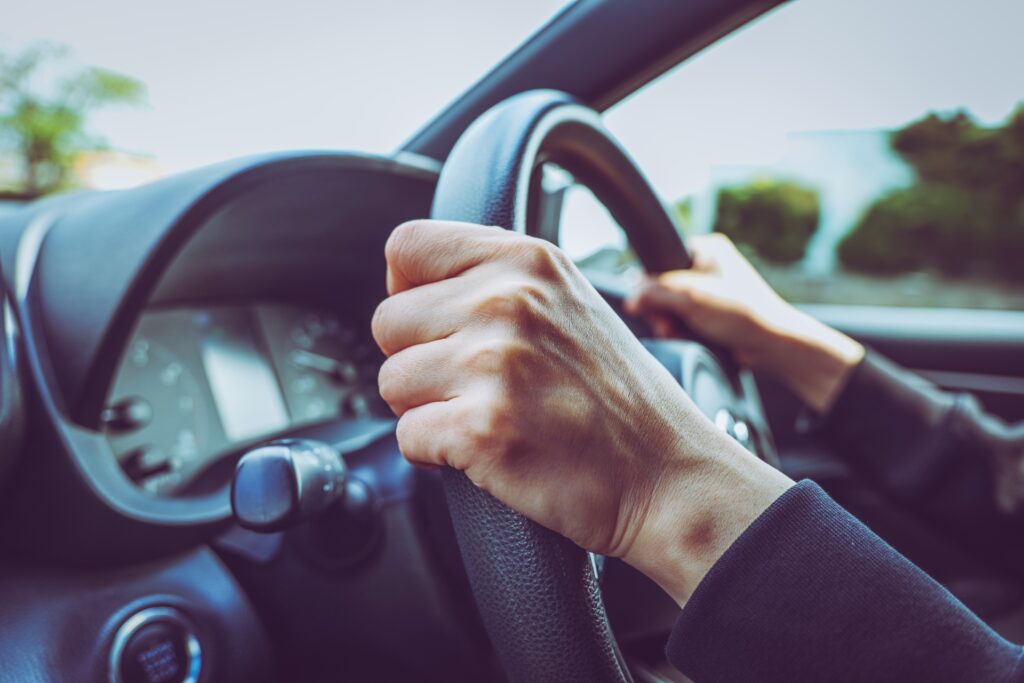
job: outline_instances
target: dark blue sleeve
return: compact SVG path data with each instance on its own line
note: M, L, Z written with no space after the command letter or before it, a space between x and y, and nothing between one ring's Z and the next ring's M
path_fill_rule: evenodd
M847 463L893 501L969 551L976 558L1019 577L1024 576L1024 466L1024 425L1007 425L987 414L970 395L947 393L871 352L856 369L823 423L819 434Z
M1024 681L1024 650L1001 638L938 584L835 503L816 485L806 480L791 488L755 521L712 568L691 597L672 632L667 650L669 661L697 683L760 681Z

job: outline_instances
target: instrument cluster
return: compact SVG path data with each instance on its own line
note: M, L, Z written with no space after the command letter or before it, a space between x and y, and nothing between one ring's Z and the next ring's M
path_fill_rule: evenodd
M335 420L370 420L390 414L377 392L377 375L382 359L369 334L330 311L278 304L157 309L144 313L124 354L101 419L106 436L126 476L147 492L159 495L179 494L224 455L301 426Z

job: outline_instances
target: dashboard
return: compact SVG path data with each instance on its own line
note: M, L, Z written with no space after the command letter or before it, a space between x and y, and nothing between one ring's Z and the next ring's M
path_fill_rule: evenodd
M0 527L6 562L0 564L0 600L4 605L0 680L109 681L141 652L163 664L168 654L201 653L200 681L334 680L341 660L349 680L489 680L490 655L465 589L438 473L415 470L400 454L393 416L380 401L375 380L382 360L369 331L374 308L386 296L384 246L394 225L429 214L438 168L430 160L377 158L347 153L278 153L217 164L124 191L68 193L0 216L0 266L10 301L0 324L8 343L0 347L0 428L0 503L8 523ZM281 437L321 440L344 454L354 494L335 515L279 533L254 534L232 525L228 484L239 456L258 444Z
M102 429L124 474L143 491L160 496L187 494L222 457L283 432L309 424L337 420L361 420L389 414L375 387L381 357L368 333L330 310L286 304L262 303L253 305L161 308L144 312L126 348L101 417Z

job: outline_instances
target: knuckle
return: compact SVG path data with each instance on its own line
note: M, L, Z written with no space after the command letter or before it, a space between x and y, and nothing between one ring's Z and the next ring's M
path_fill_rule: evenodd
M383 363L378 374L378 390L382 399L390 405L394 405L400 398L401 394L400 390L403 384L401 378L402 372L396 357L392 357Z
M504 320L516 326L528 326L542 318L544 309L550 305L551 297L547 287L543 283L527 279L516 281L506 282L496 289L491 290L482 296L476 306L477 312L485 318Z
M507 338L499 338L485 341L476 345L469 351L466 364L470 370L489 375L504 376L525 363L528 349L519 343Z
M502 351L499 344L493 341L489 341L477 345L467 352L464 363L467 369L488 374L497 371L501 366L503 362Z
M371 320L371 333L379 347L387 354L387 338L389 330L389 310L393 304L390 303L392 299L386 299L379 304L375 310Z
M521 241L519 246L520 252L520 258L526 271L536 277L548 280L555 280L562 274L567 260L563 252L551 243L537 238L528 238Z
M413 220L398 225L392 232L385 245L385 256L388 263L401 262L419 241L425 225L423 220Z
M413 444L416 442L415 436L417 428L414 422L409 415L404 415L399 419L395 428L395 434L401 451L406 458L410 460L415 460L418 454L412 451Z
M477 305L477 312L486 319L506 321L519 324L529 313L526 309L526 301L517 294L513 287L505 287L498 291L493 291L483 296Z

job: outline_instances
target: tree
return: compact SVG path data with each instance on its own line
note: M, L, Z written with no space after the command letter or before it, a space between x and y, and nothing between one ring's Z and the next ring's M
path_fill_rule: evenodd
M984 267L989 256L988 240L992 230L994 207L969 190L953 185L926 183L892 191L871 205L853 231L840 242L838 258L847 268L877 275L890 275L933 268L950 275L959 275Z
M1024 195L1024 107L1020 107L1009 119L1005 125L991 128L978 126L970 116L960 111L945 119L933 113L892 134L891 146L914 170L919 182L927 184L935 183L959 187L991 196L998 201L1014 200Z
M810 239L817 230L820 218L820 204L817 191L793 181L762 178L748 184L722 188L718 192L714 230L727 235L737 243L749 245L761 258L780 263L793 263L803 258Z
M49 44L37 44L15 55L0 54L0 148L14 153L20 161L22 173L21 184L15 191L30 196L38 196L65 187L69 182L69 172L75 157L80 151L106 148L105 140L89 133L87 125L88 116L97 109L114 104L140 104L145 96L144 86L133 78L100 68L77 68L68 66L66 49ZM55 72L64 72L48 88L41 83L50 68Z
M890 192L867 209L856 226L841 242L838 254L841 263L852 270L883 274L932 269L948 275L976 274L1024 280L1024 156L1024 107L1019 107L1003 126L988 128L979 126L963 111L945 118L932 113L891 135L892 148L914 169L918 181L914 186Z

